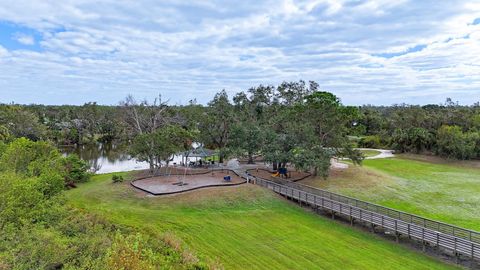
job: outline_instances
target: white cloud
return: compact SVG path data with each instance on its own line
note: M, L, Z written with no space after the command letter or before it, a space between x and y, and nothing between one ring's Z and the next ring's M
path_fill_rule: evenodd
M13 37L13 39L24 45L33 45L35 44L35 40L33 36L20 33L16 33Z
M94 100L101 103L114 104L130 92L141 98L155 96L159 91L174 102L185 102L195 97L203 103L213 96L214 92L225 88L232 92L242 90L259 83L277 84L284 80L317 80L323 89L333 91L348 103L380 103L385 104L405 102L426 103L443 101L447 96L470 103L479 98L480 86L479 68L480 42L480 25L470 25L475 19L480 17L480 7L475 2L401 1L373 0L368 1L328 0L290 1L241 1L232 6L218 0L186 4L180 1L161 2L150 0L121 3L117 1L39 1L35 2L16 0L0 6L0 17L8 22L31 28L40 33L42 38L23 35L23 44L41 44L40 52L18 51L8 52L0 46L0 96L17 102L78 103ZM412 51L417 45L425 45L424 50Z
M8 55L8 51L3 47L0 45L0 57L6 56Z

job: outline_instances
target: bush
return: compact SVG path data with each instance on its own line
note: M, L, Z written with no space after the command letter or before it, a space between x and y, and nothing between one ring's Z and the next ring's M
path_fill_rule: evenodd
M89 180L92 174L89 171L90 167L88 163L82 160L75 154L72 154L67 156L67 157L63 159L63 163L65 170L65 182L68 183L75 183L73 184L85 182Z
M112 182L115 183L119 183L124 181L124 179L122 175L118 175L114 174L112 177Z
M358 146L364 148L380 148L378 149L384 148L388 145L387 141L381 137L377 135L372 135L370 136L366 136L361 138L358 142Z
M434 140L432 139L434 138L430 132L423 128L414 127L406 129L402 129L396 128L392 136L392 147L400 152L409 152L420 153L431 148Z
M0 161L0 170L4 171L8 171L28 176L39 176L46 170L50 171L54 170L60 172L62 156L54 146L46 142L34 142L25 138L18 138L7 145L3 151Z
M479 153L477 151L477 144L479 140L479 134L475 132L463 132L459 126L451 126L445 125L440 127L437 133L437 153L442 156L449 158L464 159L471 159L479 156Z

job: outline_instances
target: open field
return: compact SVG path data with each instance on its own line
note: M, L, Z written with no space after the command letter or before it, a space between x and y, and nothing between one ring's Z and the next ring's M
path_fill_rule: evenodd
M159 197L145 197L143 193L134 190L127 184L112 184L110 180L111 175L97 175L89 182L67 192L67 197L70 204L102 215L115 223L160 233L170 232L183 239L186 245L208 260L217 261L227 269L317 269L454 269L455 266L444 264L421 254L375 236L311 213L289 202L269 191L253 185L205 189L173 196Z
M467 228L480 231L480 181L480 169L477 163L472 161L466 162L451 162L438 158L414 155L402 156L396 158L369 160L365 160L363 167L350 166L347 170L333 170L328 181L320 178L303 180L301 183L314 186L397 209Z

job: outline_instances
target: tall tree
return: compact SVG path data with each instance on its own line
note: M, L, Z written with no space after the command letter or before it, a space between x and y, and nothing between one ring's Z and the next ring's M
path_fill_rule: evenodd
M219 160L222 164L226 154L226 147L229 141L233 120L233 108L231 103L225 90L223 90L214 96L213 100L208 103L208 107L199 124L200 138L201 142L208 146L219 150Z

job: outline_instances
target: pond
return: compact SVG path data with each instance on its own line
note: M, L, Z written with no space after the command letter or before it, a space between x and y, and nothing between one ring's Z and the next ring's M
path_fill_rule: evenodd
M60 146L59 148L63 155L76 154L82 159L86 161L90 164L91 170L98 174L116 172L149 169L149 163L136 160L136 159L127 154L127 145L123 144L105 143L97 143L95 144L72 146ZM176 154L170 162L170 164L176 163L181 165L182 161L182 157ZM189 158L187 161L196 160L193 158ZM198 147L198 144L194 142L194 147Z
M126 145L107 143L98 143L94 144L73 146L63 146L59 147L60 151L65 155L75 153L82 159L88 162L91 166L91 170L98 174L105 173L146 169L149 167L149 163L138 161L127 154L127 149Z

